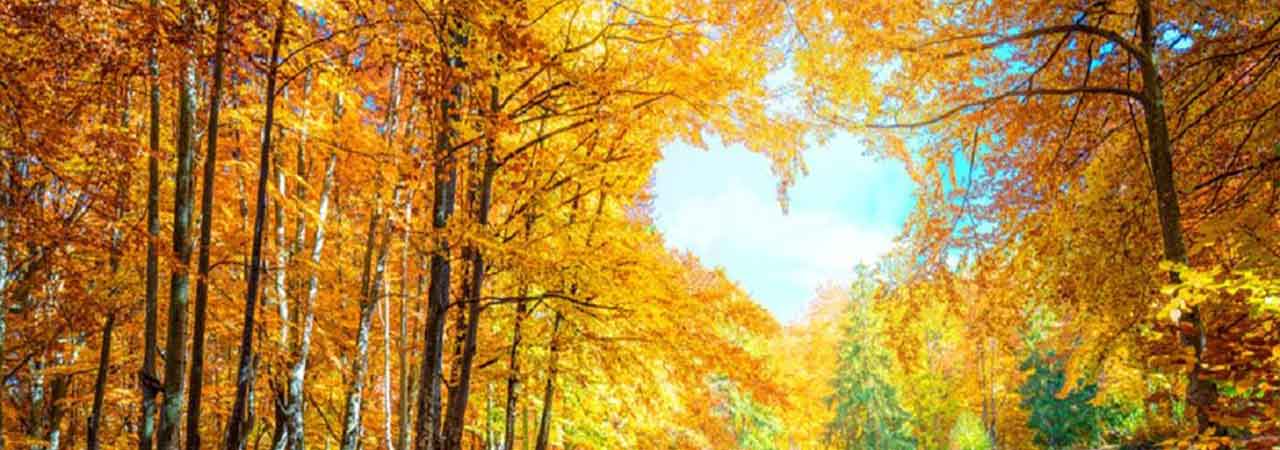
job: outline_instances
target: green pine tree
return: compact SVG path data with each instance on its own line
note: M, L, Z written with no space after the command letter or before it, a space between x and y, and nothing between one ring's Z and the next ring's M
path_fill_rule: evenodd
M836 376L833 381L835 392L828 402L835 410L835 418L827 426L827 440L843 449L912 449L916 446L910 430L910 416L899 403L895 390L886 379L885 373L891 365L891 356L880 341L879 320L871 307L876 290L875 282L866 269L861 267L859 277L852 286L850 310L840 350Z

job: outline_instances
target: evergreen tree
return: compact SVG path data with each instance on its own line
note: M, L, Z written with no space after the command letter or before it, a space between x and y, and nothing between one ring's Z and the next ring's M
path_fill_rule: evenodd
M869 270L862 266L852 288L848 317L839 351L839 358L836 375L833 381L834 394L828 401L835 410L835 417L827 427L827 440L843 449L908 449L916 447L909 428L910 416L900 405L896 392L887 380L886 373L891 364L891 356L879 340L879 320L872 307L877 288Z
M1030 376L1021 386L1022 406L1031 413L1027 424L1035 433L1034 442L1043 447L1054 449L1067 447L1076 444L1094 442L1099 439L1103 430L1101 421L1104 415L1104 409L1091 403L1098 391L1097 384L1080 382L1063 397L1057 395L1062 389L1066 379L1062 358L1056 356L1052 350L1037 350L1032 351L1020 367L1024 370L1035 369Z

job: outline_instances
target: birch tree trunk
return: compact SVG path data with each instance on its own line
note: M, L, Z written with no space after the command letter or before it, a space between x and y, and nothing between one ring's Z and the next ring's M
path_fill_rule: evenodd
M372 318L383 287L387 248L390 233L384 230L381 241L377 245L377 259L371 275L371 258L374 250L378 223L382 219L380 210L372 216L368 233L361 289L360 321L357 332L355 366L346 400L341 450L357 450L362 428L361 418L362 408L362 394L368 370L368 344Z
M316 230L312 241L311 256L312 268L309 276L306 299L302 306L303 326L300 332L297 354L289 371L285 409L287 427L285 436L290 450L303 450L305 446L304 401L305 374L308 362L312 331L314 324L314 303L318 294L319 282L316 267L320 264L325 238L325 227L334 181L334 173L337 159L336 154L331 153L326 163L325 173L316 223Z
M412 389L410 372L412 371L409 355L408 307L409 297L408 285L410 274L410 225L412 221L412 213L413 191L409 190L404 201L402 239L400 293L398 352L399 362L398 431L395 448L402 450L409 450L409 433Z

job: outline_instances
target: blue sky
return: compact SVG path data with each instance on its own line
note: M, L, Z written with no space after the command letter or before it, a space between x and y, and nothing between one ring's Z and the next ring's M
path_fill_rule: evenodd
M790 212L784 215L776 199L776 179L770 171L767 158L738 147L725 147L712 142L707 152L678 142L664 148L664 158L655 169L655 221L670 246L693 251L705 265L723 267L727 274L784 323L800 320L816 289L826 282L847 283L857 262L871 262L890 248L912 205L912 184L900 162L865 155L861 145L849 135L838 135L823 146L808 149L803 155L810 170L790 191Z

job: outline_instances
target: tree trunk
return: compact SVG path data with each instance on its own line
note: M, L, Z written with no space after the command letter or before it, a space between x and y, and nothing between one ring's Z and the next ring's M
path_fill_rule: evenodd
M437 137L434 161L434 194L432 210L432 226L439 238L432 254L428 298L428 317L425 332L419 405L416 426L415 450L439 450L439 432L441 417L441 386L445 316L449 301L451 269L450 264L450 242L443 232L453 211L457 175L452 147L454 109L461 106L463 93L462 84L454 86L451 79L446 86L453 96L442 100L439 108L441 127ZM457 47L465 44L466 37L457 29L460 25L454 19L445 17L450 30L445 47ZM462 62L457 50L450 49L443 53L445 66L459 68Z
M361 282L359 326L356 341L356 365L353 372L351 384L346 395L344 417L340 450L356 450L360 429L361 397L367 361L368 328L370 324L372 309L368 307L371 303L365 298L369 295L372 258L375 244L377 225L379 216L376 211L370 218L366 239Z
M507 382L504 435L502 449L507 450L513 449L515 436L515 420L517 401L519 394L520 383L519 368L519 347L521 343L522 323L527 307L525 302L519 301L516 305L516 309L513 324L511 347L509 355L509 372Z
M276 257L273 284L272 295L268 296L267 303L275 302L280 323L277 346L282 350L289 349L288 325L289 319L288 294L286 286L287 280L287 269L290 257L290 253L286 239L286 219L284 207L287 198L286 175L283 169L280 154L275 154L273 162L278 198L271 200L274 206L275 224L274 232Z
M543 396L543 406L537 434L535 450L547 450L549 431L554 395L554 383L557 372L557 360L559 348L559 330L563 315L556 311L553 327L548 373Z
M492 412L493 408L493 403L492 399L493 395L493 385L490 383L486 385L485 408L485 429L482 448L485 450L492 450L492 446L494 441L493 430Z
M100 431L102 410L109 366L112 337L115 324L115 313L110 313L107 318L103 330L99 361L94 387L92 410L87 427L87 450L98 450L100 446L98 435Z
M46 408L46 386L44 373L45 357L41 356L37 361L32 362L30 371L31 385L29 396L28 425L28 434L32 442L29 448L33 450L46 450L40 443L44 436L46 417L44 413Z
M258 185L251 253L240 347L240 355L237 373L235 400L229 417L225 442L227 450L243 450L244 437L247 433L246 414L249 390L252 384L252 342L262 262L262 235L266 210L268 173L271 153L271 138L274 125L274 112L279 55L286 20L289 13L289 1L282 0L279 7L271 47L271 56L267 79L265 116L261 138Z
M104 325L98 365L94 386L92 408L86 427L86 449L97 450L101 447L99 438L103 405L110 362L111 341L115 325L116 311L113 309L107 313L107 319ZM112 225L111 230L111 241L108 259L109 272L114 277L118 274L123 236L120 226ZM116 202L116 222L123 221L127 208L130 176L124 176L119 183ZM126 87L121 123L122 127L128 128L130 119L128 105L131 94ZM109 291L109 298L114 300L120 290L117 284L113 283ZM4 286L0 285L0 298L3 298ZM0 317L4 312L0 307ZM0 277L5 275L0 270ZM0 442L1 449L4 442ZM0 349L0 355L4 351Z
M1180 222L1181 215L1172 158L1172 145L1169 135L1162 87L1156 55L1156 28L1153 8L1150 0L1138 0L1138 10L1141 44L1148 59L1140 64L1143 81L1143 94L1147 101L1144 110L1144 116L1148 133L1148 145L1151 173L1157 196L1157 205L1165 260L1184 265L1189 262ZM1195 407L1198 427L1201 432L1214 425L1206 409L1216 401L1218 395L1216 387L1212 382L1201 377L1201 367L1207 342L1206 333L1200 308L1193 305L1189 312L1182 319L1191 325L1194 331L1187 339L1194 351L1195 358L1188 374L1187 403ZM1182 283L1177 272L1170 272L1170 279L1173 284Z
M48 450L60 450L62 442L61 424L65 411L63 407L64 401L71 382L71 374L63 374L55 377L50 386L50 392L46 403L48 412L47 416L48 436ZM73 356L72 364L75 358Z
M522 342L522 325L527 313L527 304L523 299L516 302L515 314L513 318L513 328L511 346L509 356L509 370L507 384L504 436L502 450L513 450L515 441L515 411L519 397L520 381L519 349ZM536 215L531 207L525 218L525 236L528 240L531 235ZM523 420L524 432L523 441L527 450L528 446L528 411L524 409ZM521 290L521 298L528 295L528 286L526 281Z
M141 414L139 430L139 450L152 450L152 442L155 430L156 400L159 383L156 377L158 302L158 254L157 243L160 235L159 212L159 190L160 180L158 156L160 150L160 130L159 125L160 103L158 49L158 43L153 40L148 61L149 79L148 158L148 181L146 210L148 237L146 247L144 335L143 363L138 377L141 396ZM159 11L159 0L150 0L151 9ZM152 33L158 35L155 29Z
M188 47L182 57L179 84L179 102L177 140L177 170L175 174L175 192L173 238L172 248L175 255L175 262L170 281L170 302L168 308L168 325L166 340L164 399L157 443L159 450L177 450L179 446L186 357L185 346L190 277L189 272L192 249L190 229L194 197L192 190L194 155L194 126L196 103L196 80L194 50ZM194 2L189 0L183 3L182 21L185 35L192 39L195 35L195 24L197 13Z
M8 223L5 217L0 217L0 355L5 355L6 317L9 311L7 303L10 271L8 250L10 239ZM0 401L0 449L6 448L6 442L4 438L4 401ZM10 197L7 193L8 189L0 190L0 206L7 208L11 205ZM4 370L4 358L0 358L0 371ZM6 189L8 183L4 183Z
M383 432L384 444L388 450L400 449L407 450L403 447L396 447L396 443L393 439L392 421L395 414L392 409L390 315L390 299L381 304L382 309L383 339L383 407L384 411ZM384 125L387 145L389 150L393 147L393 141L397 126L397 116L400 97L398 87L400 82L401 66L398 62L393 68L389 85L389 95L390 99L387 109L387 115ZM398 182L395 191L392 211L398 210L402 199L402 183ZM389 242L392 212L388 217L388 224L387 234L384 238ZM403 297L404 291L404 275L402 271L400 290ZM382 289L378 290L377 295L385 294L385 283ZM387 249L382 249L384 261L379 262L385 266L385 253ZM401 327L405 326L402 310L401 320ZM401 341L403 345L403 334L405 330L401 329ZM401 301L402 309L405 301L402 296ZM402 263L402 269L406 267ZM407 230L407 219L405 222Z
M210 94L206 153L203 171L199 248L193 328L190 376L190 394L188 407L186 444L187 450L199 450L201 445L200 419L202 397L205 335L209 280L213 193L216 170L219 116L223 85L224 60L226 51L226 29L228 17L228 0L220 2L216 30L216 46L213 64L213 86Z
M289 450L303 450L305 442L303 405L305 376L308 361L314 318L313 306L318 293L318 273L314 267L320 264L325 236L325 222L329 207L331 193L333 188L336 163L336 154L330 154L326 166L317 219L316 229L312 244L311 255L312 268L308 280L308 289L306 299L302 306L303 326L300 332L298 350L288 376L285 411L287 427L286 434Z
M383 288L386 257L389 232L384 231L381 241L377 245L377 261L371 275L371 265L381 212L377 211L371 218L367 238L361 289L360 321L356 341L356 359L351 382L347 396L341 450L358 450L358 444L362 430L361 416L362 408L362 393L368 369L368 343L372 317Z
M271 450L285 450L290 440L290 417L287 410L290 403L288 391L289 374L287 372L283 390L275 389L277 414ZM309 110L304 106L299 114L301 122L298 132L298 145L296 151L296 174L299 180L307 180L309 169L306 164L307 159L306 150L308 135L308 126ZM294 295L296 301L289 299L294 311L292 324L284 324L282 319L282 337L291 329L302 330L306 325L306 314L302 311L308 308L305 297ZM298 213L296 219L293 240L289 247L289 262L302 251L306 244L306 214ZM311 70L307 69L303 86L303 102L307 101L310 97L313 78ZM295 198L301 205L307 200L306 181L299 183L295 193ZM282 352L291 355L291 361L296 361L300 344L293 344L291 340L288 346L281 347ZM290 283L288 290L296 293L302 290L302 285L295 281ZM283 265L281 270L289 270L289 265Z
M465 335L457 337L464 342L461 357L458 363L459 376L455 388L450 391L448 414L445 423L445 449L453 449L460 448L462 435L465 423L465 415L469 399L471 370L476 351L476 338L482 310L481 303L485 270L485 265L483 253L478 246L470 245L468 253L471 258L470 278L466 295L468 302ZM477 223L483 231L487 226L492 195L492 185L498 166L492 155L492 142L484 152L483 160L476 165L483 167L476 213ZM493 103L497 104L497 92L495 87L492 92L493 96Z
M410 224L412 220L412 208L413 194L412 190L407 193L404 201L401 264L399 323L398 349L399 355L399 374L398 433L396 437L396 449L409 450L409 433L411 406L410 398L412 392L410 379L411 365L409 359L408 307L409 297L408 284L410 273Z
M383 333L383 367L382 382L384 418L383 427L385 447L389 450L395 450L393 435L392 422L394 415L392 404L390 333L390 299L380 304L382 311ZM377 295L384 296L384 292L378 292Z
M531 441L529 438L529 410L527 404L521 408L522 412L522 436L523 450L529 450Z

